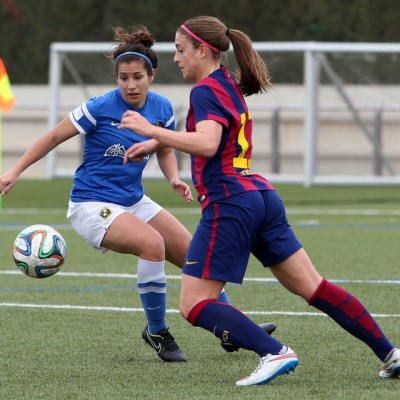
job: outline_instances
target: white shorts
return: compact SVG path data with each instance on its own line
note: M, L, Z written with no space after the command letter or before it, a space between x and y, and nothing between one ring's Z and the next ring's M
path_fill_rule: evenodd
M162 207L145 195L139 202L130 207L124 207L118 204L102 202L74 202L70 201L67 216L76 232L83 238L93 247L99 250L103 253L108 249L100 246L106 231L115 219L124 212L128 212L145 222L149 221L159 212L163 209Z

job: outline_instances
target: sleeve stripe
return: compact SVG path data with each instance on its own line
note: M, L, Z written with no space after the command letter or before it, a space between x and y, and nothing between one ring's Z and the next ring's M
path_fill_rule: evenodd
M167 128L175 121L175 117L173 114L172 116L166 123L164 127Z
M84 114L93 125L96 126L97 124L97 122L90 113L87 107L85 102L82 106L82 109Z
M70 113L69 116L70 119L75 128L82 134L87 134L87 133L76 121L73 115L73 113Z

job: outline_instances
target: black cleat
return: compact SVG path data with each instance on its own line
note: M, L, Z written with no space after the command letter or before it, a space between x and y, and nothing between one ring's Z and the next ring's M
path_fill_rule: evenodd
M271 335L276 329L276 325L273 323L264 323L259 325L267 334ZM232 344L228 342L222 342L221 340L221 345L224 350L229 353L238 351L239 349L239 347Z
M142 331L142 337L145 342L155 350L157 354L163 361L170 362L187 362L186 357L182 350L179 347L170 333L168 329L164 329L160 331L155 335L151 334L148 328L148 324Z

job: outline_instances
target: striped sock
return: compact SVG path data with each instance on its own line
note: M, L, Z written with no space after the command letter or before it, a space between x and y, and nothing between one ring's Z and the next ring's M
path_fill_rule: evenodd
M369 346L382 362L386 356L395 347L385 336L376 322L359 300L343 289L331 283L324 279L315 293L308 303L327 314L329 316L344 329L358 339L362 341Z
M144 260L139 258L138 262L137 277L137 283L138 289L148 323L150 333L155 334L161 330L168 328L165 321L166 311L166 279L164 269L165 262L156 262Z

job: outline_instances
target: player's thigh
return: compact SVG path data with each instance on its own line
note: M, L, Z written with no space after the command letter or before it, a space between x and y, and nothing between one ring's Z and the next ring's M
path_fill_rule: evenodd
M316 291L323 279L315 268L305 250L302 248L286 259L270 268L270 270L282 285L292 292L302 297L308 301Z
M165 255L164 242L162 236L152 227L147 223L127 212L124 212L115 219L108 228L102 242L102 246L117 252L136 255L151 261L160 261L164 259Z
M170 213L163 209L154 216L148 223L151 226L160 233L164 240L166 259L178 267L182 268L188 247L192 238L191 233Z

